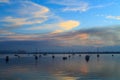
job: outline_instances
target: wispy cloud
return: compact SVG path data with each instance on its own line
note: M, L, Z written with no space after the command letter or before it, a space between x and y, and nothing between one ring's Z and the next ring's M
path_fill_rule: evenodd
M28 30L50 30L50 29L54 30L58 28L58 27L57 23L52 23L54 24L46 24L39 26L35 26L27 28L25 29Z
M105 17L108 19L120 20L120 16L114 16L110 15Z
M64 6L63 11L78 11L83 12L87 10L89 6L90 5L86 2L74 0L60 0L62 1L55 0L51 0L51 4L52 3L60 5L63 5Z
M8 5L12 7L13 6L17 6L17 8L14 8L10 11L15 15L9 15L7 16L6 14L6 16L1 19L3 20L0 20L0 22L8 23L8 26L13 27L24 26L25 25L40 24L46 21L47 19L48 21L48 17L50 14L49 13L49 9L47 7L40 5L37 4L29 1L20 1L16 2L12 2L9 4Z
M84 2L80 2L79 5L69 5L68 7L68 5L62 10L65 11L77 11L84 12L88 10L89 8L89 4ZM77 4L78 4L78 3L77 2Z
M2 30L1 28L0 32L0 36L12 35L16 33L5 30Z
M26 25L39 24L45 21L46 20L48 19L42 18L44 19L40 18L35 18L37 19L33 18L27 18L29 17L25 18L17 18L10 16L8 16L6 17L2 20L0 20L2 22L8 23L9 24L5 26L8 27L6 26L13 27L18 27ZM30 20L33 19L33 21Z
M88 2L84 1L80 0L82 1L76 0L60 0L62 1L56 0L51 0L51 4L52 3L60 5L63 5L64 6L63 11L76 11L83 12L87 11L91 9L96 9L105 7L109 6L113 4L112 2L110 3L102 4L96 5L92 5Z
M0 0L0 3L9 3L11 1L7 0Z

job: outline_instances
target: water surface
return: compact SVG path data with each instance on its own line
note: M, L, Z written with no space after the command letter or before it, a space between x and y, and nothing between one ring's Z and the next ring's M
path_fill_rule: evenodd
M82 55L76 54L77 55L67 54L57 54L53 55L55 56L53 59L52 55L53 56L52 54L45 55L41 55L40 58L38 54L38 59L35 59L35 55L31 54L30 55L26 54L22 54L18 56L20 57L14 55L14 54L7 54L3 55L0 55L0 80L120 80L120 55L115 53L113 57L112 54L100 54L100 57L97 57L97 54L89 54L90 58L87 62L85 59L86 54L80 54ZM9 60L7 62L5 58L7 56L8 56L9 56ZM67 59L63 60L63 57L67 57Z

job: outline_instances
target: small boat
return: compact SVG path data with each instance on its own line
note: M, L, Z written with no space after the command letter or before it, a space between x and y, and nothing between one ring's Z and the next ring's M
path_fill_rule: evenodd
M70 58L72 56L69 55L68 57Z
M86 61L88 62L90 58L90 56L88 55L86 55L85 58Z
M97 58L101 57L99 56L101 55L97 54Z
M38 56L37 55L33 55L35 56L35 60L38 60Z
M112 53L112 58L114 56Z
M7 64L9 60L9 56L6 56L5 60L6 62Z
M61 59L66 60L67 60L67 57L64 57Z
M52 58L53 59L56 57L53 55Z

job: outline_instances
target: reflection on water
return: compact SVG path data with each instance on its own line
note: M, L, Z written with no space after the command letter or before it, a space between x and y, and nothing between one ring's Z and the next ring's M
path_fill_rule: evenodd
M52 55L51 54L37 55L26 55L20 54L22 55L17 55L21 57L20 58L16 56L12 55L0 55L0 80L120 80L120 55L118 54L114 54L114 58L112 54L100 54L96 56L96 54L92 54L88 55L84 54L78 55L80 54L68 54L60 55L56 54ZM65 58L65 60L62 59Z

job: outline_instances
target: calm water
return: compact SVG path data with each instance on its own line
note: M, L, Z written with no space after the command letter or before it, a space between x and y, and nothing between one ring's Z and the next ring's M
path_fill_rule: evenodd
M81 56L79 56L79 54L74 55L70 55L70 57L65 60L63 60L63 56L69 56L69 54L67 55L60 55L54 54L55 58L52 58L52 55L49 54L49 55L38 57L38 60L35 60L35 56L31 55L20 55L20 57L15 56L13 55L9 55L10 58L9 61L6 61L5 59L6 55L0 55L0 80L120 80L120 55L115 53L113 57L112 54L101 54L99 58L98 59L96 54L91 54L89 59L88 62L85 60L85 54L81 54Z

